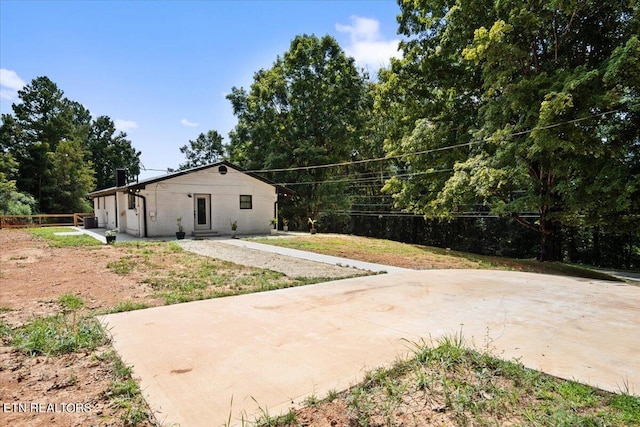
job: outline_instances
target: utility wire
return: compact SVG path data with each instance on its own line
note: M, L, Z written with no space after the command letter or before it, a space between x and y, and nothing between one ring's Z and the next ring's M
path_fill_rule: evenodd
M475 141L419 151L400 154L392 156L388 156L375 158L341 162L327 164L286 168L278 168L254 170L245 171L252 173L260 173L281 172L307 170L353 165L401 158L409 156L426 154L474 145L490 141L493 137L488 137ZM617 109L599 113L589 116L565 121L543 126L536 127L526 130L509 134L503 136L506 137L520 136L537 131L550 129L564 125L576 123L612 114L625 110L625 108L619 108ZM640 104L634 104L629 107L634 107Z
M319 169L342 166L347 166L396 159L405 157L432 153L470 146L490 141L493 137L487 137L480 140L441 147L389 156L358 160L341 162L326 164L285 168L259 169L247 170L243 173L259 173L282 172ZM560 122L534 128L505 135L502 137L512 137L525 135L537 131L550 129L564 125L576 123L620 112L626 110L626 108L620 108L599 113L589 116ZM168 169L149 169L143 167L143 170L168 172ZM629 108L640 106L640 104L631 104Z

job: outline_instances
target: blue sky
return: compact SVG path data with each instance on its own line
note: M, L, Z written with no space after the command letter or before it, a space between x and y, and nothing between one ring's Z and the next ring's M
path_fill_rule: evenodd
M288 50L291 40L298 34L332 35L357 64L374 74L381 65L388 65L390 56L397 55L397 16L399 9L395 0L238 1L66 1L0 0L0 112L11 113L11 104L17 100L17 90L37 76L47 76L63 90L67 98L81 103L91 111L93 117L107 115L113 119L119 129L125 131L136 149L142 151L141 161L146 169L176 168L184 160L178 148L200 134L214 128L226 138L236 121L226 96L233 86L249 88L256 70L270 67L278 56ZM158 175L158 171L146 171L141 178Z

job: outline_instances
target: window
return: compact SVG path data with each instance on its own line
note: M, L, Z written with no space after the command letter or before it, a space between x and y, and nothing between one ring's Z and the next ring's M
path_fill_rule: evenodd
M128 196L128 209L134 209L136 208L136 204L135 195L130 193Z
M98 197L96 198L97 200L97 208L95 209L100 209L100 199L102 198Z
M252 209L252 196L250 195L240 195L240 209Z

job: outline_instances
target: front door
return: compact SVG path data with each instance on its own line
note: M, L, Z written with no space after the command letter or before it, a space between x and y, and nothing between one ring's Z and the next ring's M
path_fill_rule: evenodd
M195 210L194 208L195 217L195 221L194 230L211 230L210 199L210 194L195 194L194 196Z

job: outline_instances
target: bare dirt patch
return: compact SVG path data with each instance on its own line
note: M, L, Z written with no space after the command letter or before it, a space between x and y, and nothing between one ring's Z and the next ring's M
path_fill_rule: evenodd
M72 294L80 297L86 303L78 315L109 308L124 300L141 300L150 305L157 305L158 301L150 295L149 287L130 278L116 275L107 268L107 264L122 257L119 248L108 246L77 248L52 248L26 231L0 230L0 320L14 327L27 323L37 317L49 316L62 311L58 299L61 295ZM127 409L114 404L108 397L109 389L113 381L113 362L103 356L111 350L107 345L90 351L54 356L30 357L0 342L0 426L84 426L88 425L115 426L123 425ZM151 425L148 421L137 425Z
M35 319L61 313L64 309L59 299L61 295L75 295L85 302L76 315L83 316L107 311L122 303L156 306L165 304L170 295L174 303L194 296L193 292L202 292L196 299L238 293L266 290L263 286L287 287L306 283L295 277L305 277L312 283L314 277L346 277L365 273L361 271L335 266L319 266L314 263L288 259L254 251L249 254L240 249L224 244L217 254L219 258L267 268L275 263L285 266L287 277L264 270L258 270L185 252L180 254L165 244L67 247L50 247L46 240L35 237L26 230L0 230L0 323L13 328L27 324ZM25 426L81 426L90 425L111 426L128 425L128 406L115 404L108 398L114 379L114 361L104 356L111 351L108 345L93 350L56 356L29 356L0 341L0 406L0 426L18 425ZM213 283L202 289L184 290L184 284L197 281ZM141 421L137 425L150 425L151 421ZM216 257L216 253L206 253L210 257Z
M112 306L120 301L130 299L149 299L150 290L148 285L139 283L131 278L115 274L107 268L108 263L119 259L122 255L120 248L109 246L101 246L81 248L67 247L60 248L48 247L46 242L36 239L28 233L20 231L0 231L0 262L2 266L0 273L0 306L12 310L0 316L12 324L23 323L36 316L50 315L59 311L58 296L65 294L73 294L79 296L86 302L85 311L99 310ZM153 298L148 303L153 304Z

